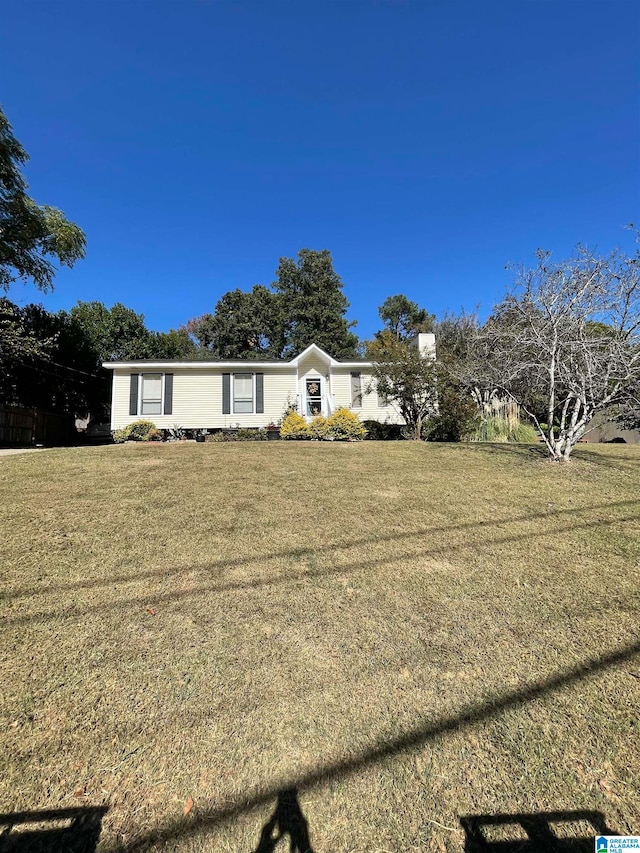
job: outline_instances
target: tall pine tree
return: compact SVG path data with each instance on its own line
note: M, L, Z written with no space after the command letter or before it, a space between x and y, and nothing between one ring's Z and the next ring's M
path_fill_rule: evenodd
M343 282L334 269L331 254L328 250L316 251L302 248L298 253L297 260L292 258L281 258L276 274L278 279L272 285L277 294L281 297L283 310L283 357L292 357L298 354L313 342L336 358L347 358L356 356L358 341L357 335L349 330L356 322L349 322L345 316L349 303L342 291Z

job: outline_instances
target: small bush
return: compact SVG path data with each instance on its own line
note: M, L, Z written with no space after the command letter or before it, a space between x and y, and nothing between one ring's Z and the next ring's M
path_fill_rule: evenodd
M126 426L119 430L114 431L114 442L121 443L129 440L138 441L148 441L160 434L153 422L144 419L140 419Z
M280 430L280 436L284 439L306 439L310 438L309 426L303 416L292 410L284 416Z
M482 422L475 435L474 440L499 443L515 442L526 443L535 443L539 439L536 430L529 424L518 421L514 422L508 419L499 417L489 417Z
M308 426L309 437L313 439L322 440L328 438L330 434L330 420L322 416L315 416Z
M538 442L539 438L538 432L531 424L522 422L512 431L513 438L510 440L520 443L534 443Z
M205 443L221 443L225 441L225 437L223 431L218 431L211 433L206 436Z
M367 433L365 437L369 440L387 441L394 440L401 440L405 438L403 426L399 424L383 423L373 420L364 420L363 425Z
M267 440L266 430L258 428L239 428L236 433L236 437L238 441L258 441Z
M335 440L361 440L365 438L367 431L357 414L346 408L339 408L327 421L328 433L327 437L333 438Z

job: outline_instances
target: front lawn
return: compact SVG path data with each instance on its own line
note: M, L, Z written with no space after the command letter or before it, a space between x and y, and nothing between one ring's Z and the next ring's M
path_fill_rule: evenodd
M279 820L300 840L307 831L315 853L472 851L460 820L466 816L592 809L617 833L640 832L640 447L582 445L566 468L543 461L526 447L397 443L306 444L278 443L135 445L57 450L0 459L0 566L0 813L106 805L98 851L287 851L288 845L270 846L266 827L281 790ZM515 837L519 829L494 826L495 838ZM584 824L569 831L586 838L595 831Z

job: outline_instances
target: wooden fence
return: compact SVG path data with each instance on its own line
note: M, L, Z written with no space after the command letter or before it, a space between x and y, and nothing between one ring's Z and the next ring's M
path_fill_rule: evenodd
M25 446L61 444L68 444L76 438L73 415L45 412L35 409L29 409L17 407L0 407L0 446Z

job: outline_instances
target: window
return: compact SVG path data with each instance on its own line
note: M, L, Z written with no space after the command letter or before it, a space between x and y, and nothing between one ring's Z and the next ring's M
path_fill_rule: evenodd
M360 372L351 372L351 408L362 408L362 378Z
M148 373L142 375L141 404L141 415L158 415L162 413L162 373Z
M249 373L243 374L237 373L233 375L233 413L253 413L253 374Z

